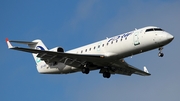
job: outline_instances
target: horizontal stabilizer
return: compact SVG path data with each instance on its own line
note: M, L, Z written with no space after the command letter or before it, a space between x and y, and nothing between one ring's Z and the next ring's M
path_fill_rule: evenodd
M38 44L38 42L34 42L22 41L18 41L10 40L7 38L6 37L6 42L8 46L8 48L12 48L11 49L15 47L13 45L12 47L11 41L13 43L24 44L29 46Z
M33 44L37 44L39 42L34 42L22 41L16 41L10 40L9 42L17 43L22 44L32 45Z

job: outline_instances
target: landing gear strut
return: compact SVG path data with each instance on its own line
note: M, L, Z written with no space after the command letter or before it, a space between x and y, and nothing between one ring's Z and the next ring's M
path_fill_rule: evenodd
M158 54L159 57L163 57L164 55L162 52L163 47L160 47L159 50L160 52Z

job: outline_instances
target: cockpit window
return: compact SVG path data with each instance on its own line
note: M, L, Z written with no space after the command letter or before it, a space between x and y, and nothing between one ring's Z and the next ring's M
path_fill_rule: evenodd
M163 29L159 28L154 28L155 31L163 31Z
M146 31L144 32L154 31L153 27L152 29L146 29Z
M145 33L146 32L153 31L163 31L163 29L159 28L149 28L151 29L146 29Z

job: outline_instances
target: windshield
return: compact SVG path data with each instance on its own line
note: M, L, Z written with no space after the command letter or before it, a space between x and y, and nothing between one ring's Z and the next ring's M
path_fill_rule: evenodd
M151 29L146 29L145 33L146 32L153 31L165 31L163 29L159 28L149 28Z

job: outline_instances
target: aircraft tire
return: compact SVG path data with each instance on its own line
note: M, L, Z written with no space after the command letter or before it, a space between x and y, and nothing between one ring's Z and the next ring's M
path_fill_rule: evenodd
M163 57L165 55L163 53L159 52L158 55L159 57Z
M108 72L104 72L103 75L104 78L110 78L111 74Z
M89 68L82 68L82 73L87 74L89 74L90 71Z

